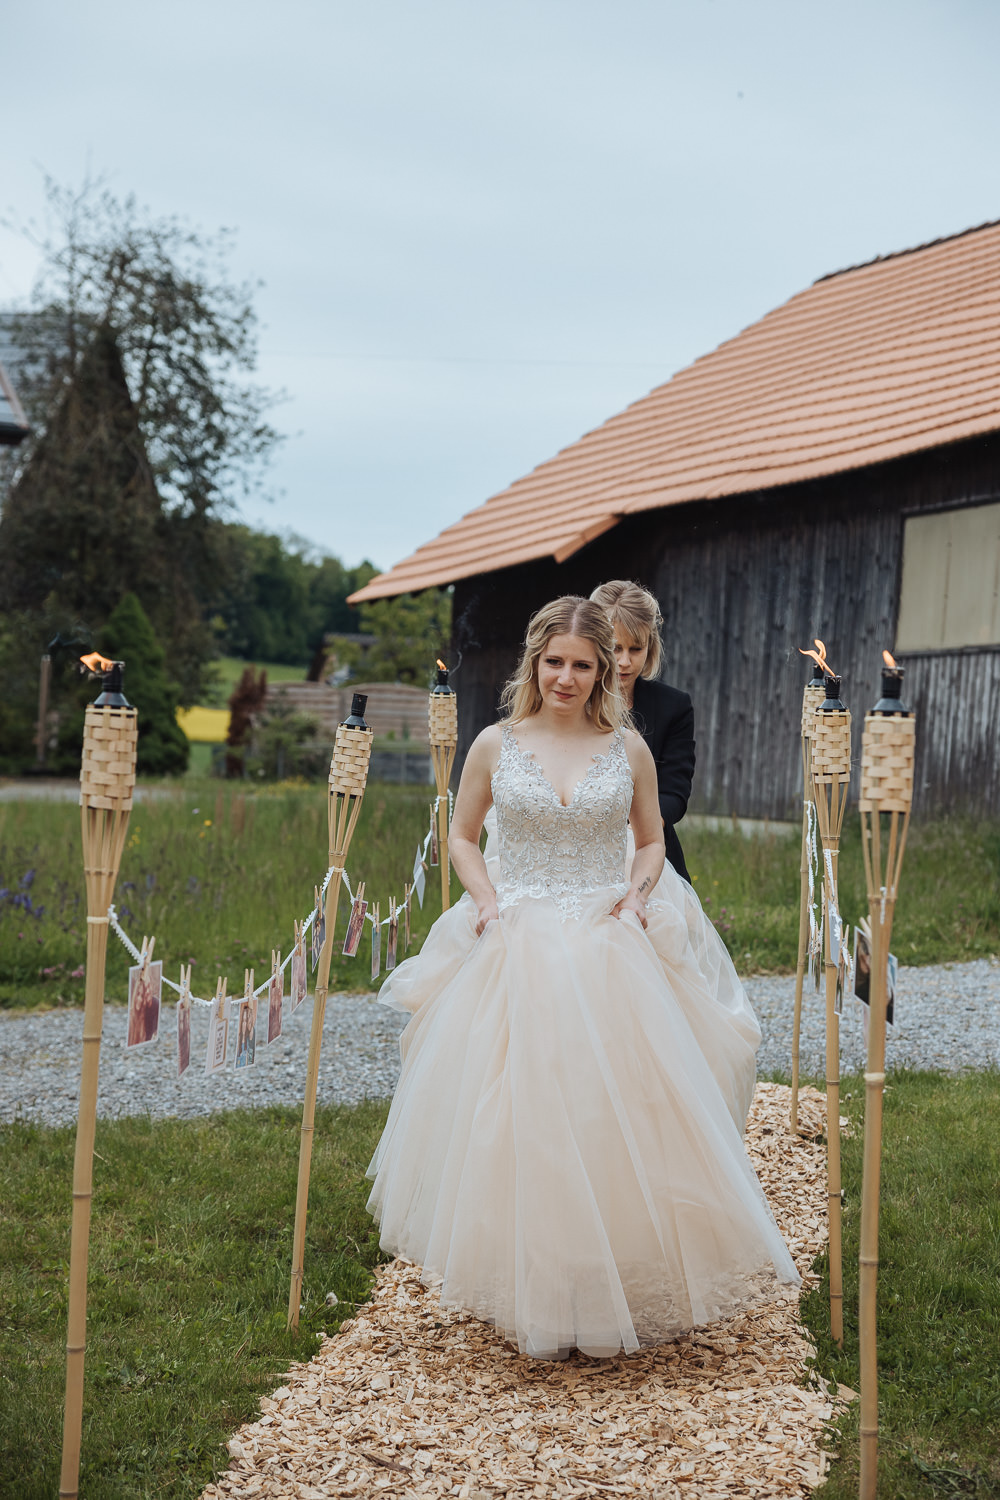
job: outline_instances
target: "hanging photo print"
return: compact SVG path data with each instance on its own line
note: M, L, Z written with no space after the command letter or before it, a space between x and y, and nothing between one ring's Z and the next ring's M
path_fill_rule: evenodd
M413 869L413 888L416 892L419 903L422 910L423 899L426 881L422 852L418 844Z
M408 952L411 942L411 929L410 914L412 886L407 883L404 887L404 900L403 904L404 922L404 954Z
M430 811L430 857L429 862L431 867L437 867L439 864L439 850L436 812L433 804L431 804Z
M325 912L318 888L314 887L315 899L311 952L313 973L317 967L325 938Z
M246 970L244 996L238 1006L238 1018L236 1052L234 1068L240 1070L253 1066L255 1062L257 1007L257 998L253 996L254 980L254 970Z
M303 1002L307 993L307 976L305 942L303 923L294 921L295 939L291 964L291 1004L293 1014Z
M284 975L282 967L280 950L276 951L272 950L272 967L268 992L268 1016L267 1039L268 1046L282 1035L282 1008L284 985Z
M206 1055L206 1073L210 1075L221 1071L226 1067L228 1038L228 1001L226 995L227 979L219 977L216 994L211 1004L208 1041Z
M362 882L354 899L343 949L343 956L353 957L357 954L368 904L363 898L365 886Z
M388 972L394 969L396 965L399 917L399 909L394 899L390 897L386 955L386 971Z
M191 966L181 965L180 984L180 991L176 1009L177 1034L178 1077L182 1077L190 1065L191 1057L191 1023L192 1003L190 989L190 980Z
M372 924L371 945L371 976L372 980L378 979L380 973L381 947L380 903L376 903L374 907Z
M151 962L155 938L148 940L144 938L139 963L129 969L127 1048L144 1045L156 1040L158 1035L162 982L162 962Z

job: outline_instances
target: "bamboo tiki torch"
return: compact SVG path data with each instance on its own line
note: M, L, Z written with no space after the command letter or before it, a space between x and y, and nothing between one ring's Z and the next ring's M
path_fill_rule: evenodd
M450 908L450 869L448 847L449 818L448 813L448 788L457 748L457 696L449 684L447 667L438 659L437 681L429 697L428 713L430 742L438 799L437 816L442 899L442 911Z
M790 1128L793 1134L798 1130L799 1067L802 1002L810 929L809 877L811 860L810 826L813 797L811 759L811 742L816 711L825 697L824 678L821 666L826 653L823 643L816 639L817 652L802 651L802 654L815 656L818 664L816 671L803 689L801 724L801 749L803 780L803 803L800 863L800 922L794 998L792 1052Z
M78 1496L82 1426L90 1220L109 910L117 878L129 820L135 777L138 718L122 692L123 664L93 655L82 660L91 671L103 673L103 691L86 711L81 771L82 840L87 901L86 983L81 1080L73 1180L66 1379L60 1497Z
M839 1019L836 1007L840 934L838 895L838 868L839 844L850 779L851 715L839 697L841 678L827 676L825 698L816 713L811 748L814 799L823 852L823 889L825 913L825 965L828 1218L830 1257L830 1304L832 1337L839 1347L843 1347L843 1303L840 1131L840 1068Z
M860 1500L876 1500L878 1439L877 1303L880 1177L889 953L895 907L912 802L916 720L901 701L902 671L885 651L881 698L865 719L862 752L860 811L871 934L867 1065L865 1075L865 1114L859 1283L860 1393Z
M305 1234L318 1073L332 953L342 873L365 793L373 736L363 717L368 696L354 693L350 716L338 727L329 775L328 825L329 831L329 866L332 870L325 897L325 933L317 970L301 1130L288 1319L288 1326L295 1331L299 1324L304 1257Z

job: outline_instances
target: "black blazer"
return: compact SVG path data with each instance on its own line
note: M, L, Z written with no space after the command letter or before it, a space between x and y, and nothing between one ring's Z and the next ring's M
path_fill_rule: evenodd
M635 682L632 714L635 726L650 749L656 764L659 804L664 823L666 856L675 870L685 879L690 879L674 825L685 816L690 795L695 764L694 716L690 695L661 682L640 678Z

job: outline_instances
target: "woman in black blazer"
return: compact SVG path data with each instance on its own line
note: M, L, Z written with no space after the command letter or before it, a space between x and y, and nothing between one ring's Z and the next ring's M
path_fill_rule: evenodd
M614 630L619 681L636 728L650 748L656 764L660 810L663 820L667 860L684 879L690 880L675 826L684 816L690 795L695 764L694 716L690 695L655 679L660 666L662 617L655 596L635 583L615 579L596 588L589 598L607 612Z

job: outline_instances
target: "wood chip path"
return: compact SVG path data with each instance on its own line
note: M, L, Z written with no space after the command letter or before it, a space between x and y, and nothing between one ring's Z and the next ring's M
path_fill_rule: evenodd
M826 1466L821 1433L835 1406L824 1390L802 1384L811 1344L797 1317L796 1300L775 1303L640 1353L599 1362L576 1354L561 1364L523 1358L491 1328L464 1314L443 1312L410 1263L398 1260L379 1270L373 1300L307 1363L292 1367L283 1386L261 1401L262 1416L229 1439L230 1469L204 1491L202 1500L285 1497L306 1500L376 1496L456 1496L460 1500L488 1500L501 1496L581 1497L654 1496L659 1500L732 1500L736 1497L801 1497L822 1482ZM812 1089L800 1091L800 1139L788 1133L789 1089L764 1082L757 1090L747 1133L748 1148L782 1232L804 1277L826 1241L824 1095Z

